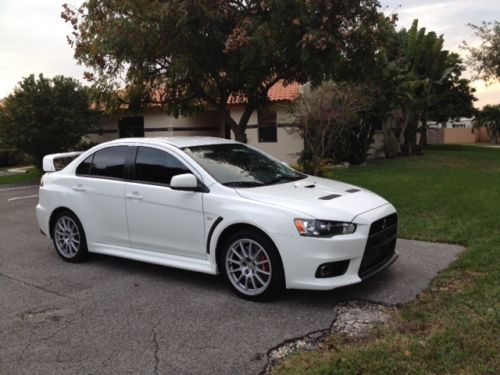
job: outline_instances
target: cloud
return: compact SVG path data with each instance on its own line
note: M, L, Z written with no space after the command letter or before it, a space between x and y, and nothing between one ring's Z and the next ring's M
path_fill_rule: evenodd
M21 1L5 0L2 3L2 10L0 14L0 98L11 93L16 84L28 75L42 73L49 77L59 74L72 76L81 80L84 68L79 66L73 58L73 52L66 40L66 36L71 30L60 17L63 2L47 0L25 0Z

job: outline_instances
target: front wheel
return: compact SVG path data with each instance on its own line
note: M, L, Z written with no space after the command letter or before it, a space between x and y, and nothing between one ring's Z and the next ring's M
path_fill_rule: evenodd
M88 254L85 234L82 226L76 215L69 211L63 211L58 214L54 221L53 234L53 239L54 245L58 253L65 261L74 262L79 262L86 258Z
M230 236L225 243L222 261L222 267L225 279L227 280L236 294L243 298L256 301L268 299L277 295L284 289L284 274L281 260L277 250L273 243L265 236L257 232L249 231L241 231Z

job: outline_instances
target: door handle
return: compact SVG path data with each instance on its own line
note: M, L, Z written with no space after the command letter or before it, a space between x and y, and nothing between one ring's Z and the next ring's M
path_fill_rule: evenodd
M134 192L132 193L128 193L126 194L126 198L129 199L142 200L143 198L138 192Z
M72 188L73 190L78 192L82 192L86 191L86 189L82 184L78 184L74 186L72 186Z

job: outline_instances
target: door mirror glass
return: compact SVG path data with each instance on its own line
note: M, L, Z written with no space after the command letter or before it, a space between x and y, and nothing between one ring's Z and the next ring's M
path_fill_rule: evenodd
M173 189L178 190L189 190L193 191L198 189L198 181L196 177L192 174L190 173L184 173L186 174L182 174L174 176L173 176L170 183L170 187Z

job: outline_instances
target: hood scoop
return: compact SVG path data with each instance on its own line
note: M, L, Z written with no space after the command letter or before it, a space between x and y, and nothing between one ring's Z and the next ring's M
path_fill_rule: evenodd
M347 189L346 192L350 193L354 193L362 191L360 189L352 188L351 189Z
M317 199L324 200L329 200L337 198L343 196L339 194L329 194L331 195L322 196L324 197L320 197Z

